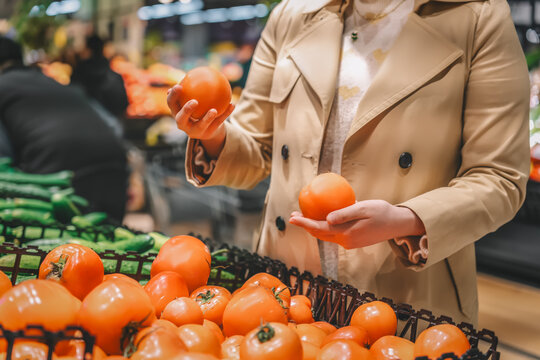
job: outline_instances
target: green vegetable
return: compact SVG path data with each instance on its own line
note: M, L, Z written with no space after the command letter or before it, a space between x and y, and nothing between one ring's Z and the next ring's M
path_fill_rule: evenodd
M90 230L80 232L79 236L76 236L85 240L93 242L101 242L105 243L110 242L113 240L113 235L100 232L93 228L91 232Z
M69 239L68 242L70 244L77 244L85 246L97 252L98 253L103 252L106 250L114 250L114 248L109 245L113 243L99 242L97 242L89 241L81 239Z
M114 229L114 237L115 241L127 240L132 239L135 237L135 234L132 232L122 227L118 227Z
M47 202L35 199L23 198L14 198L13 202L16 208L22 208L34 210L39 210L46 211L50 212L53 211L53 205L49 202Z
M58 238L54 239L43 239L33 240L26 243L24 244L27 246L31 245L33 246L37 246L41 249L44 250L49 251L59 246L67 243L69 239L65 238Z
M51 197L52 193L48 190L39 186L30 184L26 185L17 184L1 181L0 182L0 197L5 198L29 198L42 200L49 201Z
M170 238L167 236L157 232L151 232L148 234L154 238L154 245L153 249L157 251L159 251L166 241L168 241Z
M16 238L20 239L24 239L28 240L31 239L54 238L67 237L74 236L68 231L62 231L61 229L55 228L28 226L20 226L11 229L11 235Z
M22 255L19 267L21 269L25 269L34 270L39 268L41 257L36 255ZM14 267L17 254L9 254L4 256L0 257L0 266L10 267Z
M74 216L71 220L72 224L80 228L93 227L100 224L107 219L107 214L103 212L94 212L84 215L78 216Z
M0 172L0 181L3 181L18 184L30 184L43 186L48 187L53 186L66 187L70 186L73 175L72 171L63 171L53 174L39 174L17 173Z
M125 274L136 274L138 267L138 261L123 260L121 266L120 271L116 271L117 260L104 259L103 261L105 274L114 273L119 272ZM149 275L151 268L151 263L146 263L146 261L143 265L141 273L145 275Z
M236 278L237 277L233 274L229 272L222 270L221 269L220 277L221 279L228 280L235 280ZM211 269L211 270L209 278L214 279L216 279L218 275L218 269L215 268Z
M115 249L119 251L135 251L141 253L149 250L153 248L154 244L154 239L150 235L146 234L142 234L136 236L131 239L126 240L116 241L112 243Z
M53 211L56 218L60 221L65 223L70 222L73 217L77 215L80 215L80 211L78 209L69 197L69 193L61 191L61 192L54 193L51 197L51 202L53 206Z
M4 157L0 158L0 169L9 168L13 167L12 166L12 159L8 157Z
M80 196L73 194L72 193L69 197L72 202L76 205L84 208L89 206L89 201L84 198Z
M51 213L42 211L14 208L16 209L7 209L0 212L0 219L7 222L13 221L17 221L25 223L38 223L45 226L53 224L56 222Z

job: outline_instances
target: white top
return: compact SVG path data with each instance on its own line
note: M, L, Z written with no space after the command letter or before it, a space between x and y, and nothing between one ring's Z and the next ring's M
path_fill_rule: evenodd
M346 138L358 108L359 103L366 92L390 49L398 37L414 6L414 0L353 0L352 9L348 10L345 19L342 41L341 59L336 88L336 94L328 122L322 149L319 169L319 173L330 172L341 173L343 149ZM319 244L323 274L330 278L337 279L338 271L338 244L321 241ZM357 34L357 40L353 39L352 32Z

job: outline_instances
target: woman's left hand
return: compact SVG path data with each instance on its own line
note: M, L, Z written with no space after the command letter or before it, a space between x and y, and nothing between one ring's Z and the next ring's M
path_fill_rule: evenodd
M368 200L358 202L348 207L333 212L328 215L326 221L318 221L303 217L300 212L292 212L289 223L302 227L312 235L318 239L337 243L347 249L360 248L398 237L420 235L426 234L423 223L411 209L392 205L384 200Z

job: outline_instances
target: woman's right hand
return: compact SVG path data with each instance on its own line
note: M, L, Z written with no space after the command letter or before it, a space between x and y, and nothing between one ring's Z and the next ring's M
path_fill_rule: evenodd
M195 100L190 100L182 107L174 100L180 98L176 93L181 90L181 85L176 85L169 90L167 98L168 105L176 119L177 127L187 133L190 138L202 140L210 140L218 138L224 133L224 127L223 123L232 112L234 109L234 105L230 104L226 111L217 117L217 112L215 109L211 109L200 119L196 119L191 116L196 109L199 103Z

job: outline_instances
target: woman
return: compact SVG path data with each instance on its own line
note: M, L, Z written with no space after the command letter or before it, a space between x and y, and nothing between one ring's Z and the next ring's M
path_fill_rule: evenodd
M224 185L248 189L272 173L261 234L254 247L259 253L312 272L323 274L381 296L451 316L457 321L477 322L477 298L474 241L511 219L523 201L528 169L528 75L506 0L464 1L392 0L285 0L273 11L256 50L246 87L230 121L223 122L233 109L217 119L213 109L200 121L190 117L198 102L190 101L176 115L177 126L189 134L187 176L195 186ZM340 172L353 186L359 203L329 215L327 221L315 222L298 214L298 192L319 173L327 171ZM318 246L316 238L330 240L340 237L343 247L325 241Z

